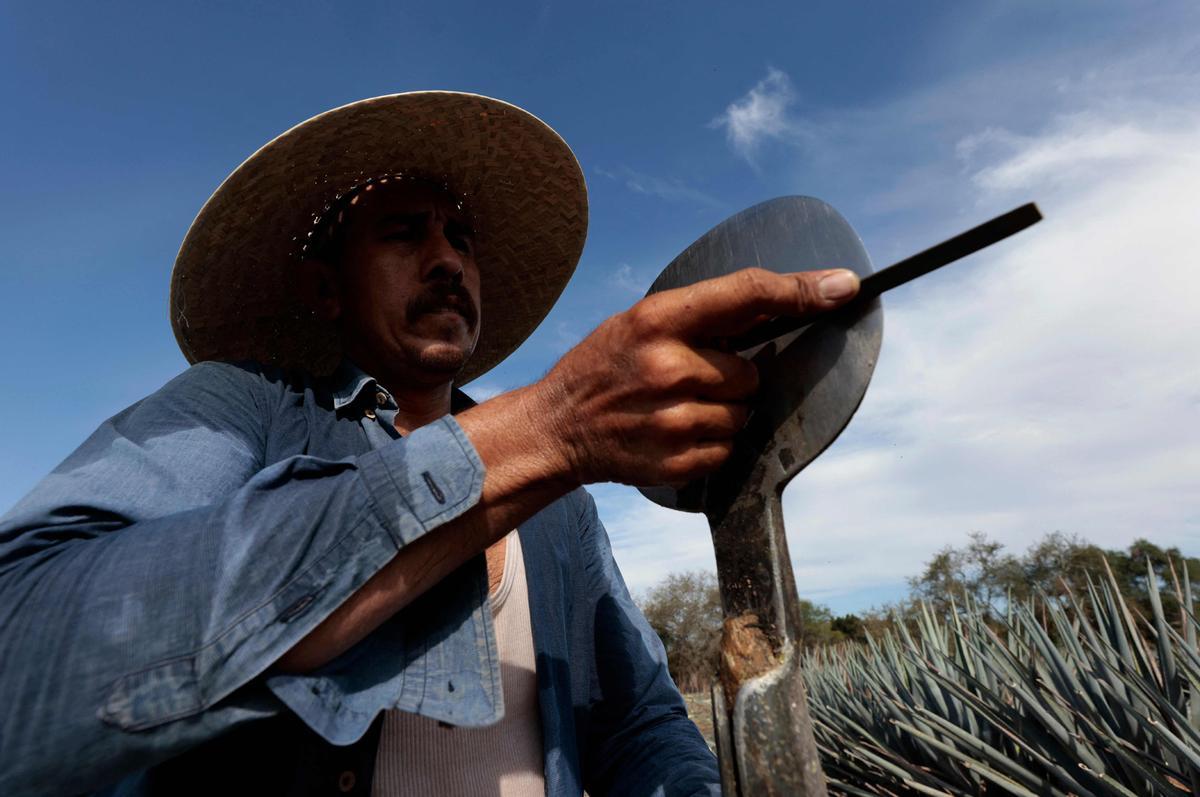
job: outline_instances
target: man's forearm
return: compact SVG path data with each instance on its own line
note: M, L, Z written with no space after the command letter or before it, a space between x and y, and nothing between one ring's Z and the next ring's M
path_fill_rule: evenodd
M335 658L462 565L492 545L511 530L575 486L564 459L556 453L558 446L547 432L545 420L537 418L543 400L536 386L507 393L462 413L456 418L486 467L481 499L470 511L401 548L395 557L310 633L279 659L275 667L285 673L309 672Z
M712 338L740 334L765 315L803 315L843 304L850 295L824 298L819 287L825 278L836 274L857 284L854 274L840 271L784 276L760 270L750 270L651 297L605 322L534 385L497 397L456 417L486 468L480 501L471 510L403 547L385 567L277 663L284 671L307 671L339 655L451 572L547 504L580 483L611 480L637 484L683 483L717 468L730 453L733 437L746 421L746 400L758 386L755 366L734 354L703 347Z
M309 685L282 675L266 688L247 686L344 603L406 547L477 504L485 470L456 422L442 421L416 431L393 447L335 459L297 453L262 467L254 456L257 416L225 409L263 405L271 395L255 385L259 378L228 365L196 366L167 387L108 422L0 523L4 570L1 580L0 695L7 710L0 722L0 793L80 793L200 744L252 716L265 716L281 707L277 696L292 686L310 696ZM318 733L338 731L354 722L315 700L302 719L326 721ZM163 492L179 503L188 498L224 490L220 501L163 513L153 499ZM174 456L172 440L189 440L190 457ZM440 486L440 503L422 483L423 475Z

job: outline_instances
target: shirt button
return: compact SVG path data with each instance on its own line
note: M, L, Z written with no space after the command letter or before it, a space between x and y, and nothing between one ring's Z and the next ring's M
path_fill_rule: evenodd
M367 408L364 413L366 417L373 420L376 418L376 414L374 410L370 408Z
M348 770L341 773L338 780L338 790L344 793L350 792L354 787L356 783L356 777L353 771Z
M376 393L376 402L379 407L384 407L388 402L388 395L381 391Z

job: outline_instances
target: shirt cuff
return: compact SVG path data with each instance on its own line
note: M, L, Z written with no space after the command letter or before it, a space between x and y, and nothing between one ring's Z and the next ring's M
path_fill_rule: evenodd
M477 503L481 495L485 468L473 446L455 419L448 415L435 422L416 430L404 439L359 456L360 473L369 491L376 516L391 535L397 548L412 542L428 531L455 519Z
M407 689L427 693L425 661L414 661L414 654L431 646L426 635L445 636L445 628L414 629L407 611L393 617L341 656L309 674L271 674L266 680L267 688L307 725L330 743L344 746L362 738L379 712L402 704ZM373 513L398 549L429 531L454 519L479 502L485 468L457 421L448 416L358 458L360 475L369 490ZM477 642L486 594L467 600L471 586L482 577L471 568L465 568L447 578L464 582L453 587L451 596L443 596L440 615L451 628L475 629L441 644L457 643L454 659L475 680L481 680L479 671L498 676L498 662L482 655ZM466 718L481 724L493 720L499 705L498 677L490 679L498 683L480 685L477 700L467 701L485 716ZM460 689L461 697L472 691Z

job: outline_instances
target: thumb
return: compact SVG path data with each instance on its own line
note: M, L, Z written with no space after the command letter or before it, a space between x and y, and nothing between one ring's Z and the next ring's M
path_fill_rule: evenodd
M845 303L858 293L860 283L858 276L846 268L781 274L758 268L751 268L659 294L664 329L686 339L709 338L740 335L770 316L788 316L800 318L833 309Z

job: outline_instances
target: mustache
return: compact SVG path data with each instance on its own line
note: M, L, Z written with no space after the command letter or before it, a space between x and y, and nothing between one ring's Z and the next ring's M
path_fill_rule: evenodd
M411 299L406 310L410 319L428 313L449 309L462 315L472 329L478 320L478 311L466 288L457 283L441 282L433 285Z

